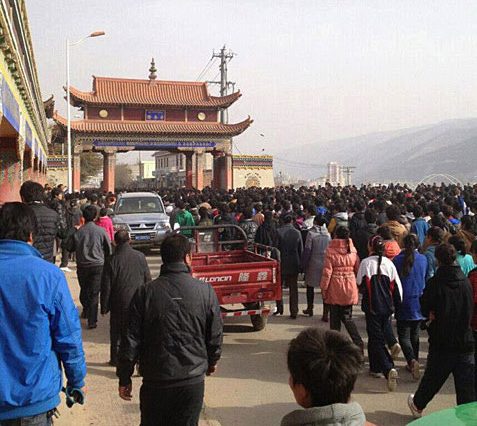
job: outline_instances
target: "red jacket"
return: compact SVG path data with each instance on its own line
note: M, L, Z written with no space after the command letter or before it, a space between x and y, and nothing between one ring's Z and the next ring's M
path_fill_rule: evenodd
M477 268L475 268L469 273L468 278L472 286L473 292L474 309L473 314L471 325L473 330L477 332Z
M360 261L355 248L351 239L347 240L343 239L335 239L330 242L326 251L322 276L320 285L325 303L344 306L358 304L358 289L356 279L356 274L358 270ZM348 245L349 243L350 252L348 252Z
M108 216L103 216L105 217L100 217L96 222L97 225L103 228L104 228L110 239L112 242L114 239L114 229L112 221Z

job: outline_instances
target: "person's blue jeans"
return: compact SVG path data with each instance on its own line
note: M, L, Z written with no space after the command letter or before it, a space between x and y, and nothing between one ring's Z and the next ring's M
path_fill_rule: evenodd
M33 416L20 418L16 419L6 420L0 420L0 426L52 426L52 419L53 413L49 412Z
M377 373L383 373L386 377L391 369L395 367L391 356L386 347L386 338L385 340L386 329L389 323L389 316L375 315L367 313L365 317L366 319L366 328L368 336L368 354L370 369L370 371Z
M409 364L413 359L417 361L419 354L419 342L420 320L415 321L397 320L397 328L400 346L401 346L403 353L408 363Z
M423 410L427 405L439 391L451 373L453 374L456 394L457 405L463 404L475 401L475 388L474 384L475 378L474 374L475 370L475 364L474 353L469 353L465 354L455 353L439 352L431 347L429 351L425 373L414 396L414 404L419 410Z

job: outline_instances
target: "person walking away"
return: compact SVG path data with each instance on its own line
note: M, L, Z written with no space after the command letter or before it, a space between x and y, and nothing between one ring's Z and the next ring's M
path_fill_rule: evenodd
M366 222L366 226L357 230L354 237L352 239L359 256L360 260L364 259L369 256L368 249L368 241L372 236L376 235L378 227L376 223L377 219L377 214L375 210L369 208L364 211L364 218Z
M257 223L252 219L253 213L251 208L248 207L243 210L242 214L242 218L239 223L239 227L243 229L246 235L249 244L249 248L251 248L250 243L253 243L255 240L255 235L257 231L258 227Z
M61 258L60 269L66 272L73 272L68 266L69 261L72 253L68 250L68 246L76 231L80 227L82 223L82 213L78 206L78 200L74 198L72 194L68 194L65 204L66 220L66 230L64 238L61 241L61 248L62 254Z
M403 290L403 299L402 303L396 311L395 315L397 322L397 328L400 345L407 362L407 370L412 373L413 378L417 381L420 377L419 350L419 339L420 323L424 318L421 312L419 299L423 292L426 282L427 261L426 257L418 252L419 244L419 239L416 234L410 233L404 239L404 251L393 260L399 275Z
M352 318L352 306L358 304L358 289L356 281L356 274L358 270L360 261L351 239L349 229L344 227L338 227L335 233L335 237L329 244L326 250L322 276L320 284L321 289L324 300L330 306L330 329L340 331L342 322L348 332L354 344L364 351L364 344L355 323Z
M134 249L130 246L130 237L128 232L124 230L118 230L114 237L115 249L114 253L106 262L103 273L101 287L101 314L104 315L110 312L110 356L109 365L117 366L117 356L119 349L120 337L126 330L128 322L128 311L131 300L138 287L150 281L151 277L150 271L144 254Z
M405 226L401 223L399 221L401 215L401 211L397 205L389 205L386 209L386 215L388 220L385 224L390 230L391 234L398 244L401 249L405 246L403 241L404 237L408 232Z
M457 262L461 268L466 277L476 266L473 260L471 255L467 254L466 250L465 241L457 235L454 235L449 238L448 243L454 246L456 250L457 256Z
M174 223L173 225L177 223L180 227L184 227L195 226L195 221L192 215L185 207L185 203L183 201L179 201L176 205L178 209L174 216ZM192 238L192 230L181 230L181 234L189 238Z
M307 303L307 309L303 311L303 315L313 316L314 306L314 291L320 284L322 276L325 257L325 253L331 239L330 235L325 225L326 223L324 216L319 215L314 218L313 226L309 231L306 238L305 245L302 257L302 269L305 274L305 279ZM323 309L322 322L328 322L329 310L329 305L323 301Z
M423 411L428 404L439 391L452 372L454 379L457 405L464 404L475 401L475 370L474 343L471 322L474 305L473 292L469 281L456 262L456 250L451 244L442 244L437 247L435 254L438 264L436 274L428 281L421 298L421 309L423 316L429 319L427 328L429 336L429 347L426 368L423 377L415 394L410 394L408 398L408 405L415 418L421 417Z
M353 241L353 244L355 244L355 240L359 231L367 228L368 223L365 217L365 213L366 205L363 200L360 199L355 202L354 206L355 212L351 218L349 222L350 236Z
M281 422L281 426L302 426L325 425L348 426L362 426L367 425L365 415L361 407L358 403L351 400L351 395L363 361L361 352L349 339L335 331L324 331L317 328L307 328L290 342L287 355L287 362L290 375L289 384L296 401L303 409L294 410L286 415Z
M33 245L40 253L44 260L55 264L55 240L62 233L59 215L52 209L45 205L44 200L44 194L43 187L38 183L31 181L25 181L20 188L20 194L22 201L30 206L34 211L37 223L33 237Z
M291 319L296 319L298 312L298 290L297 281L300 270L300 263L303 250L303 244L300 232L293 226L293 218L291 214L288 214L283 217L283 225L278 230L280 241L279 247L281 256L281 270L282 286L289 288L289 306ZM283 301L277 301L277 310L275 314L283 315Z
M260 203L256 203L254 207L255 209L255 214L253 215L253 219L257 225L257 226L261 226L264 222L265 218L264 216L262 204Z
M473 298L474 306L472 320L471 324L473 332L474 342L474 358L475 356L474 376L475 380L474 381L476 398L477 396L477 267L469 273L468 278L471 284L473 292ZM471 253L474 261L477 265L477 241L473 241L471 248Z
M88 322L88 329L93 329L97 327L97 320L99 296L104 265L106 259L111 253L111 245L110 240L105 230L94 223L97 217L98 211L97 206L90 205L84 208L83 214L85 223L74 235L73 242L76 254L77 270L77 274L80 287L80 301L83 307L82 318L87 318Z
M349 227L348 217L348 213L346 207L341 203L337 203L334 209L336 212L332 217L328 226L328 230L331 236L334 236L335 231L338 226Z
M204 376L214 374L221 355L223 328L219 304L215 292L210 284L203 282L192 277L190 272L191 262L191 247L187 238L179 233L166 237L161 246L161 253L163 264L158 278L138 288L131 303L127 330L122 336L121 340L117 372L119 380L119 396L129 402L132 397L132 385L131 378L137 361L143 381L140 393L141 426L197 425L202 408L204 392Z
M425 244L425 249L423 254L426 256L427 262L426 282L435 275L437 268L437 262L435 256L435 251L438 246L444 241L445 233L441 228L434 226L428 229L426 237Z
M456 235L463 239L465 243L466 252L469 253L471 252L471 247L472 243L476 240L475 229L475 221L473 216L466 215L462 217L461 222L461 226Z
M196 226L205 227L212 226L213 222L211 218L209 217L209 213L208 209L204 206L200 207L198 212L200 217L199 221Z
M51 191L51 199L49 205L50 208L57 212L59 220L59 228L60 232L56 239L56 247L57 253L62 246L62 241L66 238L68 229L67 223L66 210L64 195L63 191L58 186ZM68 263L69 253L67 250L61 250L61 254L60 269L67 273L72 271L67 267Z
M394 238L390 228L386 225L381 225L377 230L377 234L383 238L385 246L385 250L384 254L388 259L393 260L401 251L401 247Z
M262 245L273 247L278 249L279 245L279 236L273 216L273 212L267 210L264 214L264 222L259 226L255 235L255 242ZM261 251L259 251L263 254L273 258L277 258L276 253L272 252L268 253Z
M97 225L105 230L111 242L112 241L114 240L114 228L113 223L110 217L107 215L108 211L106 208L101 208L99 211L99 216L97 220L96 221L96 225Z
M387 381L387 387L389 391L394 391L397 386L398 375L391 355L387 350L385 344L385 331L390 317L402 301L402 288L398 273L393 263L384 256L384 240L379 236L374 236L370 241L369 246L370 256L361 262L357 275L357 281L362 293L362 310L365 314L366 326L368 337L368 353L371 375L383 374Z
M80 395L85 385L86 365L82 346L81 329L76 309L64 275L57 267L42 259L39 251L32 246L32 237L35 233L36 216L33 208L23 203L15 202L4 204L0 211L0 322L2 326L0 330L0 426L29 425L47 426L52 424L52 418L60 401L59 393L62 387L63 369L66 376L68 391L76 390Z
M424 210L420 205L416 205L413 210L413 213L415 218L411 225L411 233L418 235L419 245L423 246L427 233L427 232L430 227L428 223L424 218Z

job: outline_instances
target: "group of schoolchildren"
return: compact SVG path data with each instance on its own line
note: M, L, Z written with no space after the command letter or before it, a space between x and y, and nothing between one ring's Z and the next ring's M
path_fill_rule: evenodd
M312 392L325 392L323 387L313 383L315 379L336 391L331 383L346 384L337 375L347 373L349 380L355 381L359 370L355 363L364 356L364 344L352 315L352 307L358 303L361 293L361 308L365 315L368 344L369 374L374 377L385 377L389 392L397 388L398 374L394 361L402 350L407 362L406 368L415 380L421 379L421 365L419 361L419 331L427 329L429 337L429 348L425 371L416 393L409 395L407 403L414 418L421 417L426 406L439 391L450 374L454 376L457 405L476 401L475 343L477 335L477 311L473 309L477 301L477 243L474 231L474 217L466 215L458 219L446 215L441 210L434 213L434 218L425 216L421 206L416 206L414 221L404 219L396 205L389 204L384 210L379 227L378 213L369 204L366 209L361 201L352 216L343 211L335 213L330 220L318 213L306 235L304 269L308 304L305 315L313 315L313 288L306 276L312 274L316 283L317 264L320 273L318 283L321 288L324 305L322 321L330 322L330 329L340 331L342 323L350 336L357 352L325 348L322 339L330 345L339 338L335 335L317 335L318 331L310 330L303 333L321 349L324 357L329 356L327 366L310 360L310 365L324 370L302 372L290 358L294 356L298 343L291 342L288 359L291 376L291 386L298 403L307 409L298 416L306 420L293 422L298 413L285 418L282 424L331 424L318 420L333 412L337 424L364 424L364 418L356 403L349 403L345 407L333 408L333 404L348 403L352 386L346 398L322 401ZM302 335L295 340L302 342L302 364L310 354ZM392 327L392 314L396 320L397 340ZM309 405L310 398L320 402Z

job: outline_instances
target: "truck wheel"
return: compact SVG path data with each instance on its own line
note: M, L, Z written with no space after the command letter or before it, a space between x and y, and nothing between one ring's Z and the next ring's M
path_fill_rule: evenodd
M254 331L259 331L263 330L266 326L268 320L268 316L266 315L252 315L251 317L251 321L253 328Z

